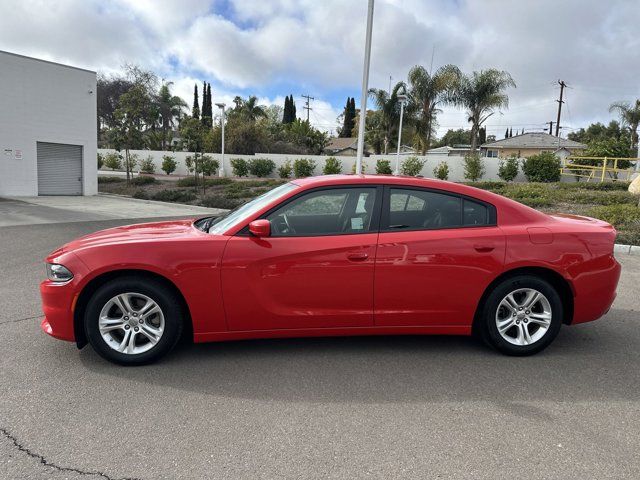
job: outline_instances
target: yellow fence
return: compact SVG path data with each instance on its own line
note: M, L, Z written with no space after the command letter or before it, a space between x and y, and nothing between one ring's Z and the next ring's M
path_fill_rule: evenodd
M587 178L587 182L592 179L603 183L606 179L623 180L629 181L631 176L634 172L634 165L640 158L604 157L590 157L568 156L562 161L561 174L576 177ZM629 167L627 162L632 163ZM618 168L624 166L628 168Z

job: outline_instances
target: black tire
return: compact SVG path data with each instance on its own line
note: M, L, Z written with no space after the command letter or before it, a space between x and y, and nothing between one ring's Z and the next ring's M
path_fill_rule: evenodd
M489 294L480 313L478 320L479 333L485 342L504 354L515 356L526 356L540 352L553 342L559 331L563 322L563 311L561 297L553 286L542 278L532 275L519 275L506 279L497 285ZM498 330L496 319L501 302L507 295L522 289L532 289L542 294L547 300L551 310L551 321L545 334L540 331L541 337L535 341L526 345L515 345L504 338ZM506 336L517 336L519 325L525 327L523 318L518 324L513 326L514 330L509 330ZM527 329L535 327L534 334L541 327L527 317ZM515 316L514 321L524 314L519 312ZM506 311L502 306L501 315ZM523 293L517 293L516 295L526 295ZM513 310L518 311L519 307Z
M114 279L99 287L88 302L84 317L84 326L87 339L95 351L104 358L112 362L122 365L139 365L151 363L159 359L168 353L174 347L181 337L183 329L183 314L180 302L175 293L161 282L151 279L132 276L127 276ZM122 353L115 350L108 345L100 332L98 321L102 308L113 298L118 295L131 292L141 294L153 300L161 309L164 319L164 330L161 337L149 350L141 353Z

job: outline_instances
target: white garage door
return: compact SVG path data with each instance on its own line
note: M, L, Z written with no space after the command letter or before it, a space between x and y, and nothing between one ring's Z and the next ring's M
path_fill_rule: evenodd
M37 142L38 193L40 195L82 195L82 167L83 147L78 145L59 144L53 143Z

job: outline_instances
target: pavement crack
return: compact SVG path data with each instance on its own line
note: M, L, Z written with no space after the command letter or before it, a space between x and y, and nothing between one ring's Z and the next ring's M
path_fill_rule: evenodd
M0 325L5 324L13 323L17 323L23 321L37 319L42 317L44 315L34 315L36 316L32 316L23 318L8 320L0 322Z
M132 477L125 477L117 479L99 471L83 470L78 468L61 466L50 461L42 455L32 451L31 449L25 446L13 435L6 429L0 426L0 434L12 443L14 448L30 457L39 461L43 465L60 472L74 473L79 475L100 477L109 480L140 480Z

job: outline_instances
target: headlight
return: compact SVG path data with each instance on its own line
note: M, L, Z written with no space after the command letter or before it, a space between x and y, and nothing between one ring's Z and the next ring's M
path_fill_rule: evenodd
M73 279L73 275L67 268L62 265L58 264L54 264L46 263L46 270L48 279L53 282L67 282Z

